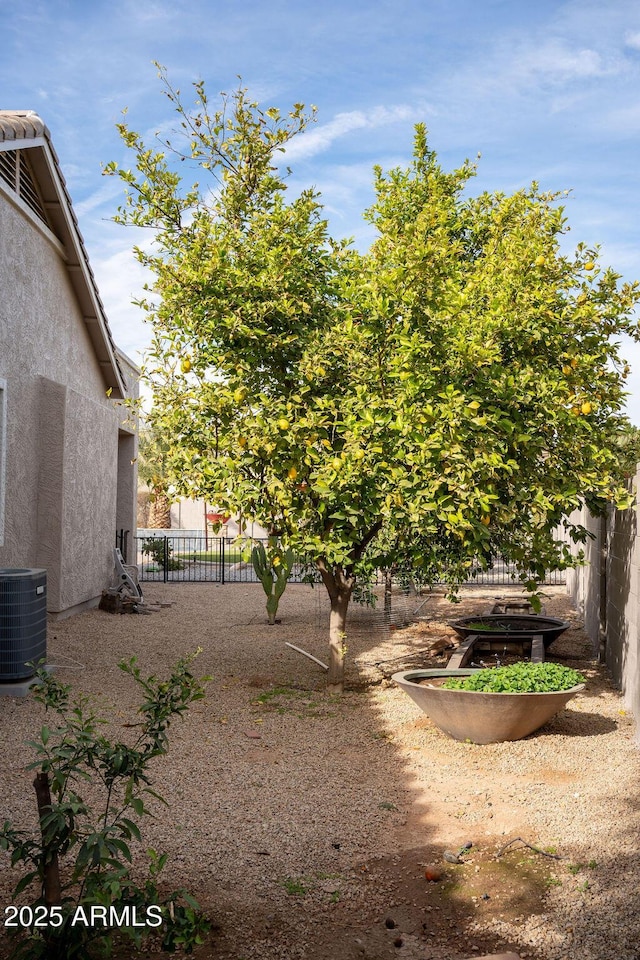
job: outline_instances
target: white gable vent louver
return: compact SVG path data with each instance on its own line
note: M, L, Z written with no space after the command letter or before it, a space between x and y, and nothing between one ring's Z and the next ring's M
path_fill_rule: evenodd
M30 209L45 225L49 226L44 208L36 187L34 179L31 173L26 155L20 150L12 150L8 151L0 151L0 176L27 205Z

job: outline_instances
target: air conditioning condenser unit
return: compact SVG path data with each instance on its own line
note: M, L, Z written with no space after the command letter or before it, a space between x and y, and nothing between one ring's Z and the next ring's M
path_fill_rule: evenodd
M0 568L0 683L23 680L33 676L37 665L46 659L46 569Z

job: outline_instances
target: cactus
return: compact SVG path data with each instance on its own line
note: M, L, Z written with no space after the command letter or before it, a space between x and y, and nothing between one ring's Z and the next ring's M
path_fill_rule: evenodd
M267 597L266 607L268 615L268 622L271 626L276 623L275 619L280 599L285 589L295 559L292 551L289 547L283 554L279 549L276 541L270 538L268 552L262 543L257 544L252 550L251 557L253 567L262 585Z

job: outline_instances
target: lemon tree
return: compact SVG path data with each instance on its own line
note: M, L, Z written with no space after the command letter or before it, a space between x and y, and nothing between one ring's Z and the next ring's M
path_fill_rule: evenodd
M124 180L128 195L116 219L153 230L154 242L136 251L154 278L148 299L141 301L155 332L145 371L154 389L153 423L170 442L171 469L177 489L257 521L317 568L330 597L330 689L342 688L347 614L352 593L377 567L409 567L426 580L459 581L499 552L518 563L531 590L544 570L570 562L555 533L558 522L583 500L596 510L611 502L623 506L627 495L617 465L614 440L623 428L624 381L628 371L619 353L618 334L639 337L634 312L640 291L600 264L598 250L579 245L570 255L563 249L566 226L560 196L531 187L512 194L469 195L475 167L467 162L450 172L442 169L421 125L416 128L412 156L405 168L373 171L374 201L365 216L377 232L370 249L362 252L331 236L319 195L311 189L290 195L282 162L287 143L313 121L314 112L297 103L288 113L260 107L240 88L212 110L202 83L195 84L196 106L186 108L161 71L165 88L180 121L179 139L152 150L126 123L119 130L135 158L135 169L105 168Z

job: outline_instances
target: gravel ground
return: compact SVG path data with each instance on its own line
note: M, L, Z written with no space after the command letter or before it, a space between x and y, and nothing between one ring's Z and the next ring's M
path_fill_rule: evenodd
M450 651L437 655L434 649L452 638L446 622L465 613L480 613L497 591L464 590L462 604L452 607L446 600L395 597L391 632L379 611L353 606L348 639L348 690L341 699L326 695L322 668L284 644L294 643L321 660L326 659L328 609L324 591L292 584L280 602L280 625L267 627L262 589L255 584L149 584L145 598L158 605L149 616L118 616L95 610L49 625L48 654L60 677L95 699L121 737L136 708L135 686L115 665L135 653L145 673L165 674L178 657L202 646L197 670L213 676L207 694L172 731L169 755L155 762L155 786L171 805L143 824L144 845L169 852L166 882L187 887L199 900L216 925L199 959L382 960L456 960L506 948L539 960L638 960L640 937L637 861L640 759L632 721L601 667L591 660L589 643L561 586L548 590L547 613L571 621L571 627L549 650L551 658L584 670L588 688L538 733L515 743L480 746L449 740L387 677L405 663L445 664ZM34 825L35 812L25 741L36 734L43 716L31 698L0 698L0 799L3 815L19 826ZM0 900L7 906L14 878L6 860L0 862ZM457 865L445 863L442 854L469 842L473 844ZM444 872L438 882L427 882L424 868L432 863ZM417 611L418 625L404 627Z

